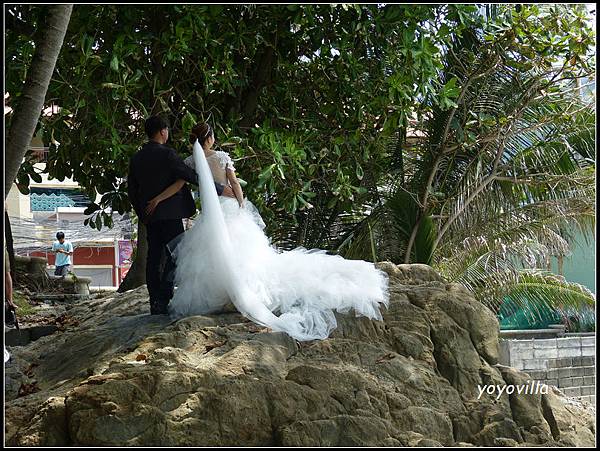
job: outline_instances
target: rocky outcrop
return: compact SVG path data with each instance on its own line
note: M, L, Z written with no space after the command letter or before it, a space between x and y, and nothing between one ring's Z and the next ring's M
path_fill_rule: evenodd
M546 394L481 395L478 386L527 383L527 374L498 364L498 322L492 313L475 300L462 286L447 283L427 265L378 265L390 275L391 302L382 322L338 314L338 327L327 340L299 343L284 334L258 327L236 313L189 317L176 322L165 316L150 316L145 287L109 297L76 303L67 310L72 326L23 347L12 347L14 372L35 388L5 403L7 444L23 446L126 445L169 446L267 446L511 446L522 444L557 446L594 446L595 436L593 407L574 403L555 389Z
M47 258L32 256L23 256L15 255L15 270L16 274L15 287L20 287L32 292L62 293L66 293L76 295L82 298L88 297L90 293L89 288L92 279L88 277L80 276L70 273L65 276L59 276L49 275L46 270L47 264Z

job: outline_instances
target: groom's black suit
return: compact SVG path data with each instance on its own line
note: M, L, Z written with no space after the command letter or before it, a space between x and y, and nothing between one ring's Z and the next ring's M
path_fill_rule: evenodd
M158 204L152 215L147 216L145 210L147 202L162 192L179 178L197 185L198 179L195 171L186 165L173 149L167 146L150 140L131 158L128 177L128 192L129 198L138 218L146 224L148 247L146 270L146 276L151 308L151 313L166 313L168 304L173 295L173 274L175 265L166 247L167 243L184 231L182 219L190 217L196 213L195 204L188 186L184 185L179 192ZM160 265L163 252L167 255L162 278L160 271ZM219 196L223 191L223 185L215 183Z

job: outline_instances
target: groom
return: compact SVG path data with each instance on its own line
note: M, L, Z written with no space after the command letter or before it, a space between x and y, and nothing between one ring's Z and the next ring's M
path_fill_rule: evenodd
M184 185L181 190L169 198L159 203L153 213L149 217L145 211L146 203L156 196L178 179L183 179L193 184L198 185L198 177L194 170L187 166L172 148L165 145L169 137L169 126L166 120L159 116L151 116L145 122L145 130L149 140L130 160L128 179L128 196L139 219L146 225L148 248L146 267L146 279L150 300L151 315L168 313L167 306L174 293L173 279L175 264L166 247L169 242L184 231L182 218L188 218L194 215L196 211L195 204L188 186ZM230 187L215 183L217 194L235 197ZM163 252L166 257L163 274L161 274L160 265Z

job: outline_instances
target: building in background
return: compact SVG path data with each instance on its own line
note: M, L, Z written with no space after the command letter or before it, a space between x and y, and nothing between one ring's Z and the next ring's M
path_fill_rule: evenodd
M48 259L47 273L54 274L55 255L51 250L57 231L63 231L67 240L71 241L74 247L72 259L74 274L92 278L91 287L118 287L130 267L132 250L134 245L131 241L132 225L128 215L113 215L114 225L113 229L103 228L100 232L84 225L85 216L84 211L90 200L75 181L68 179L61 181L50 179L44 173L48 151L40 136L35 136L31 144L31 150L38 155L38 161L34 166L42 178L41 183L30 180L30 194L23 195L13 183L6 200L13 237L15 254L25 256L40 256ZM94 200L99 201L99 196Z
M571 244L571 255L560 259L553 258L551 264L551 272L564 276L566 280L583 285L595 294L595 257L596 253L595 249L595 239L591 242L586 240L582 233L577 233L575 242Z

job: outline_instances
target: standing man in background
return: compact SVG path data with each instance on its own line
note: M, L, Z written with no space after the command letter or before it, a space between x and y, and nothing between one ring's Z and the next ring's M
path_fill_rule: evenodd
M5 325L18 327L18 322L16 316L17 305L13 301L13 283L11 275L11 269L9 256L6 243L6 237L4 234L4 250L5 294ZM4 351L4 361L7 362L10 356L5 346ZM7 210L7 205L5 201L5 213Z
M56 235L57 241L53 243L52 250L56 253L55 272L54 274L57 276L65 276L71 269L72 262L71 261L71 256L73 253L73 247L71 242L65 240L65 236L63 232L58 232Z
M17 306L13 302L13 283L11 275L10 257L7 248L6 235L4 235L4 258L5 286L5 301L8 305L10 307L16 310ZM6 213L7 209L7 205L6 200L4 206Z

